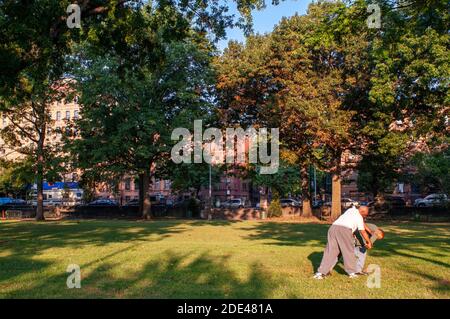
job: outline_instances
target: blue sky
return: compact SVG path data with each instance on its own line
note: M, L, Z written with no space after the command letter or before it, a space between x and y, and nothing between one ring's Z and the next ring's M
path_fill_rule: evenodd
M297 11L300 15L306 13L308 4L312 2L311 0L286 0L282 1L277 5L275 6L271 4L271 0L266 0L266 8L259 11L253 11L254 31L261 34L272 31L274 26L280 21L282 17L288 17L294 15ZM219 49L222 49L226 47L229 40L237 40L241 42L245 40L242 30L235 28L227 30L227 39L219 42ZM230 13L235 14L237 17L239 14L236 8L234 1L228 1L230 9Z

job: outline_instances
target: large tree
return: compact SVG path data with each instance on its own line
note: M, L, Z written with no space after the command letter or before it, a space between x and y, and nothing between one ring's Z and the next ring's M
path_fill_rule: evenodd
M364 157L358 168L360 172L359 184L365 189L371 191L374 196L381 195L391 183L404 173L403 170L417 151L433 150L436 146L443 143L442 139L448 132L448 123L446 119L449 109L449 96L448 83L450 76L450 58L448 54L449 37L448 30L448 1L433 0L435 1L408 1L400 6L390 1L381 1L383 22L380 30L372 42L370 53L371 61L370 86L368 91L369 105L358 112L362 117L360 132L367 142L363 153Z
M13 124L17 130L21 131L20 140L25 141L33 151L38 193L36 219L43 220L43 197L42 184L44 179L45 165L47 155L46 140L46 131L50 123L49 106L60 98L55 94L54 87L65 73L64 62L65 58L71 51L72 43L86 38L101 52L112 52L123 56L128 55L130 65L135 62L134 58L140 56L130 53L123 41L128 39L131 25L127 19L131 12L139 11L145 2L138 0L80 0L76 1L64 0L50 0L22 1L6 0L0 2L0 111L8 113L10 117L15 117L25 111L33 116L32 121L26 121L27 127L24 131L19 123ZM170 25L163 37L181 36L191 25L196 33L205 34L209 31L217 38L223 37L226 27L238 25L244 28L247 32L251 30L251 9L262 8L263 0L236 0L242 18L237 19L232 15L227 14L227 7L215 0L211 1L182 0L178 1L157 0L148 5L151 11L157 8L161 12L165 12L169 19L155 20L156 24ZM81 10L81 28L69 28L66 23L69 15L66 11L69 4L78 4ZM161 56L157 51L152 51L157 54L151 54L146 57L151 63L159 64ZM140 34L141 29L136 29L132 32ZM152 46L154 42L149 39L148 46Z
M141 212L146 219L150 217L149 183L156 165L161 163L163 159L170 162L171 138L172 131L177 127L190 128L194 120L207 115L209 111L209 88L213 78L208 66L208 57L193 44L186 41L165 44L165 62L156 67L152 65L144 65L123 73L120 69L122 65L119 58L111 56L103 57L96 56L86 62L88 66L82 68L77 76L78 89L80 93L81 119L76 123L80 138L73 140L71 151L76 155L78 165L84 172L97 171L104 176L121 176L125 174L138 175L140 183Z

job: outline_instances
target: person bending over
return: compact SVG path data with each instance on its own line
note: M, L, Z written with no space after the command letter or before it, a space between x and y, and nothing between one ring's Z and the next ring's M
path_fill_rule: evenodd
M342 253L344 264L344 268L351 279L357 277L357 273L355 252L355 246L353 234L357 229L365 241L367 249L372 249L372 244L367 233L363 217L367 216L369 211L367 206L360 206L359 208L351 207L334 222L328 230L327 243L320 266L314 276L315 279L321 279L332 270L340 253Z

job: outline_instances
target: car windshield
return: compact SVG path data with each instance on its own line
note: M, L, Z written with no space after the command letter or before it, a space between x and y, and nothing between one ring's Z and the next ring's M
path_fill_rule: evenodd
M234 203L238 203L241 201L237 199L238 200L233 200L230 202Z

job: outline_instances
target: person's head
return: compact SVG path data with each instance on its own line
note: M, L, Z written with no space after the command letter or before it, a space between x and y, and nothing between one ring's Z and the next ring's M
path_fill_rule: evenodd
M365 218L366 217L368 216L369 212L369 208L366 206L361 206L358 208L360 215L361 213L361 216Z
M384 238L385 234L383 230L379 228L375 231L375 235L376 234L378 240L380 240Z

